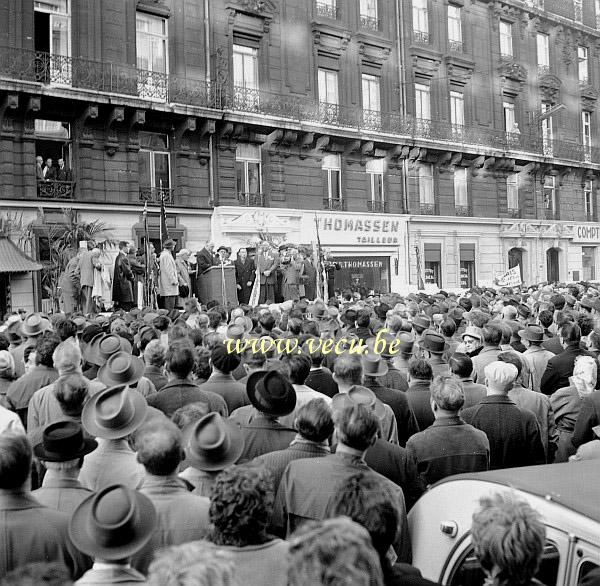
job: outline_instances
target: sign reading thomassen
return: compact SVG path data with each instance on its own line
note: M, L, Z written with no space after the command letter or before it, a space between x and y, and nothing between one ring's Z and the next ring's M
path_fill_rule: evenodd
M388 347L383 336L390 331L384 328L378 332L373 343L367 345L363 339L353 339L341 338L337 340L309 338L301 349L297 338L282 338L277 340L265 337L242 340L227 339L223 341L227 349L227 353L243 354L249 347L254 354L260 353L265 354L274 349L280 354L307 353L311 355L317 353L325 355L334 353L339 356L344 353L355 354L361 354L367 351L380 354L386 349L388 354L393 356L400 352L401 342L398 338L393 340Z
M364 219L321 217L319 220L319 229L324 232L348 232L356 234L357 243L370 244L398 244L398 235L401 223L397 220Z

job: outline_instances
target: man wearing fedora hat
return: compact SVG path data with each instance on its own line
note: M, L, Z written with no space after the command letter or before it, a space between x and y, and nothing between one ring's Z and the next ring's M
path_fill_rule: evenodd
M477 356L472 358L473 364L473 378L475 382L482 382L484 379L484 371L486 366L492 362L496 361L498 356L501 352L500 346L502 339L502 330L499 324L492 322L488 322L483 328L482 332L483 336L483 347Z
M158 293L161 299L162 307L170 311L175 308L176 303L179 292L179 283L178 272L176 262L173 256L173 251L175 247L175 240L169 239L163 243L163 250L160 255L159 260L159 272Z
M279 422L279 418L286 416L294 411L296 404L296 394L293 386L286 376L275 370L254 372L249 376L246 389L251 406L242 407L232 414L231 420L239 424L243 432L245 445L239 461L245 462L263 454L288 447L296 434L296 430Z
M519 331L519 335L527 349L521 356L528 364L531 375L532 389L537 392L540 392L541 380L547 366L548 361L555 355L553 353L543 348L542 344L544 341L544 329L540 325L534 324L527 324L523 330Z
M210 496L211 491L217 476L223 470L238 461L244 449L244 439L240 427L232 421L221 417L218 413L209 413L184 428L183 433L183 441L186 457L185 462L190 466L179 475L195 487L194 494L206 497Z
M398 344L397 338L392 334L388 332L380 332L377 338L371 339L367 341L367 346L372 349L378 338L381 348L378 348L378 352L381 356L383 361L387 366L387 373L379 377L380 383L384 387L401 391L406 391L408 387L406 376L395 367L394 362L394 355L391 351L392 345L397 348Z
M26 349L35 347L38 338L46 331L52 328L49 320L38 313L29 313L19 325L20 335L25 338L25 341L16 347L12 352L15 363L15 373L18 378L25 373L25 365L24 354Z
M0 528L2 536L0 543L0 576L4 577L7 573L16 568L34 562L57 562L67 567L72 578L80 577L90 565L90 560L72 542L68 534L68 516L64 513L45 507L33 497L29 491L29 479L32 462L32 451L26 436L21 433L6 432L0 435L0 517L2 521Z
M401 446L405 446L407 439L419 430L418 423L408 401L406 393L385 387L380 380L388 371L387 363L382 358L380 354L368 351L361 355L361 361L364 377L362 384L373 392L377 398L385 404L389 405L393 412L398 426L398 441Z
M93 437L99 438L97 449L86 456L79 477L80 483L92 490L98 490L111 484L124 484L134 489L142 485L144 474L144 468L137 460L136 455L126 439L144 423L147 413L147 404L145 398L138 392L123 385L106 389L90 397L83 409L82 422L84 429Z
M338 441L335 453L324 457L295 460L290 463L284 473L277 493L273 515L272 527L277 535L288 536L304 521L325 519L330 504L339 486L343 485L349 477L361 470L370 471L364 459L366 453L376 441L379 428L379 421L376 414L367 405L351 402L334 413L335 434ZM402 489L380 474L373 472L394 496L394 502L399 521L399 528L394 547L399 562L411 562L411 548L408 530L405 501Z
M130 566L130 559L146 545L154 533L157 521L157 516L154 506L148 497L125 486L116 484L107 487L83 501L75 511L69 523L69 536L79 550L94 558L94 565L74 584L78 586L89 585L100 586L116 584L145 584L145 577Z
M135 555L132 564L139 572L146 573L154 552L165 547L202 539L208 531L208 516L209 502L207 498L190 494L186 484L177 475L178 467L185 457L183 436L177 426L165 418L161 418L145 423L135 434L135 444L137 452L137 459L145 468L145 477L140 492L152 502L157 513L157 521L154 533L147 545Z
M433 372L434 376L441 374L449 374L449 368L444 356L448 349L448 345L443 335L433 330L429 329L423 333L419 344L423 357L428 360Z
M81 425L76 422L67 420L52 423L44 428L42 436L42 441L33 448L34 454L43 464L46 469L46 473L41 487L31 493L42 505L71 515L78 505L90 495L91 491L81 485L78 478L84 456L97 448L97 442L90 438L84 437Z

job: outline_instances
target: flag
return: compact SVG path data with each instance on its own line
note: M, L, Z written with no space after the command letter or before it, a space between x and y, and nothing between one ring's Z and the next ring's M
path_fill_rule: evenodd
M145 295L144 304L149 306L151 303L151 297L150 293L151 285L151 262L148 222L148 215L147 200L145 200L143 213L144 223L144 247L145 269L145 274L144 285Z
M168 231L166 210L164 200L164 192L161 188L160 192L161 194L160 223L160 236L161 246L165 241L169 239L169 235Z
M316 291L317 297L326 301L327 281L326 273L323 261L323 252L321 246L318 220L316 212L314 217L315 221L317 242L316 243L316 279L317 277L316 286Z
M520 265L516 265L497 278L497 285L510 287L519 286L522 284Z
M418 290L424 290L425 286L423 276L421 262L419 246L415 246L416 257L417 279L417 284Z

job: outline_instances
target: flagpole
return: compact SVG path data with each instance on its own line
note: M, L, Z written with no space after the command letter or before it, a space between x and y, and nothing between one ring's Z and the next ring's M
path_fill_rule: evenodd
M324 264L322 258L322 250L320 240L320 235L319 228L318 219L316 211L314 217L315 222L317 243L317 281L316 286L317 292L317 296L325 300L325 291L326 283L324 278Z
M147 306L151 306L151 280L150 276L151 272L151 262L149 240L148 217L147 198L144 203L144 210L143 214L144 222L144 227L145 251L144 255L146 260L145 267L145 285L144 304Z

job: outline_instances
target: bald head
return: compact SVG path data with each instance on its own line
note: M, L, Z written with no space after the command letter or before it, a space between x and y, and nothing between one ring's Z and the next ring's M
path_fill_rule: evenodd
M137 451L137 459L145 468L147 473L157 476L168 476L175 473L180 463L184 457L181 432L174 423L165 419L161 419L148 422L142 426L135 435L135 447Z

